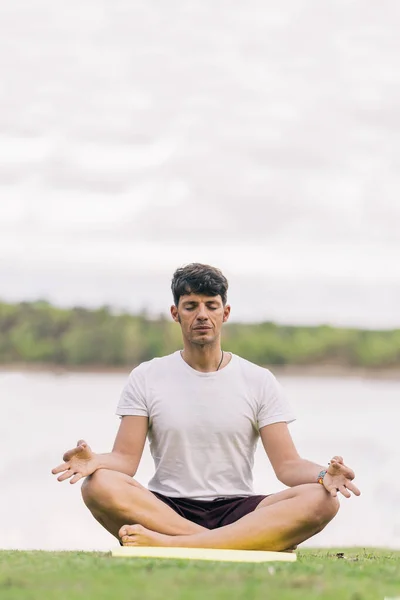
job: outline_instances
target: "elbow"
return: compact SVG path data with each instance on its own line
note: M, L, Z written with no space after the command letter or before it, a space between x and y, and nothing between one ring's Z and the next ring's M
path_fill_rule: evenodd
M298 465L298 461L287 461L281 464L275 469L275 473L277 478L279 482L288 487L292 487L296 485L297 479L296 474Z
M285 484L283 485L287 485L286 480L285 473L285 469L280 467L278 470L278 468L274 469L275 475L279 482Z
M133 478L136 474L137 472L137 467L131 466L132 465L127 465L126 468L124 468L123 472L129 476Z
M290 483L287 477L284 473L280 472L281 473L276 473L276 476L279 482L286 486L291 487Z

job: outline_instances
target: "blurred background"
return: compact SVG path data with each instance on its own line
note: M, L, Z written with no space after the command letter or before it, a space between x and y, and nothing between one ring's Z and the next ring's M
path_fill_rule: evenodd
M207 262L222 269L230 281L231 324L226 325L224 347L271 369L285 386L298 418L290 428L301 455L324 464L337 453L355 470L362 497L344 501L337 519L308 546L400 546L397 428L400 416L400 205L399 201L400 77L398 23L400 7L394 0L321 3L315 1L247 2L103 0L56 3L45 0L0 2L0 548L109 549L115 542L92 518L80 500L79 485L59 484L49 471L61 461L62 453L83 436L99 452L110 451L118 425L115 408L128 373L139 362L180 348L179 328L168 320L172 271L189 262ZM256 455L255 491L269 493L281 489L261 449ZM145 485L151 475L152 463L147 448L137 478Z

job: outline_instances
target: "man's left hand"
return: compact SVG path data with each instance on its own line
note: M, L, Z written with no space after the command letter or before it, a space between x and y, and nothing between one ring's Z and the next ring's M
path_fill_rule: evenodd
M348 498L352 497L350 491L357 496L359 496L361 492L352 482L355 477L354 471L345 465L341 456L336 456L331 459L326 473L323 479L323 484L327 491L334 497L336 497L338 492Z

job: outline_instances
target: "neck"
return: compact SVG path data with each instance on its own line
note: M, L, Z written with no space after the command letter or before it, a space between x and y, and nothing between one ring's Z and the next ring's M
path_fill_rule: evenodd
M181 352L182 356L186 363L194 369L203 372L212 372L217 370L222 367L221 360L223 355L220 343L215 345L195 346L184 344L184 350Z

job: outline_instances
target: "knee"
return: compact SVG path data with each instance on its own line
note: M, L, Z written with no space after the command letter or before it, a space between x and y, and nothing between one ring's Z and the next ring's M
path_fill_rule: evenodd
M339 501L337 497L333 497L326 491L324 487L319 484L315 484L316 487L313 490L313 501L311 502L312 510L312 517L317 526L324 527L335 517L340 507Z
M116 481L118 473L107 469L98 469L91 475L86 478L83 483L81 489L82 496L85 503L88 507L103 505L112 503Z

